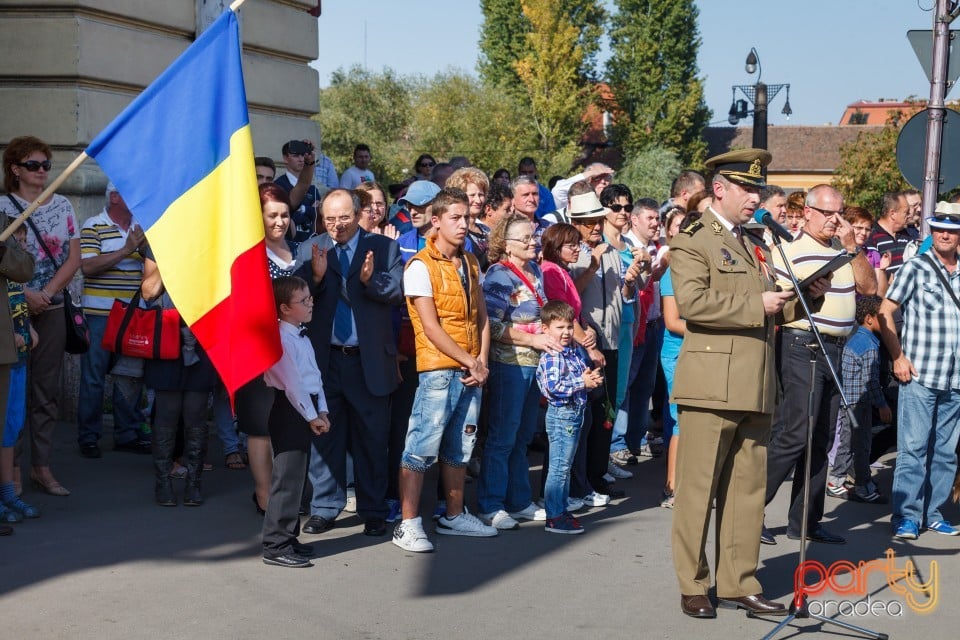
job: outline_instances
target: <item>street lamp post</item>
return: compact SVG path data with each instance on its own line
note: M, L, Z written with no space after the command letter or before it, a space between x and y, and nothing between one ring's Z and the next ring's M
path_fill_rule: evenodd
M789 117L792 113L789 101L790 84L781 84L767 85L761 81L762 71L759 56L755 48L751 48L745 63L745 69L749 75L758 72L757 81L754 85L733 85L733 100L729 113L728 122L734 126L742 119L746 118L749 113L747 105L748 100L753 106L753 148L767 149L767 117L768 105L782 89L786 89L786 101L781 113ZM747 100L737 98L737 90L741 91Z

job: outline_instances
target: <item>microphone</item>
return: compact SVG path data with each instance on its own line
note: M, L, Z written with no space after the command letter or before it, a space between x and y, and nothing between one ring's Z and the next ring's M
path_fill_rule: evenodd
M774 235L787 242L792 242L794 238L788 230L776 221L768 210L761 208L756 210L754 217L754 221L767 227Z

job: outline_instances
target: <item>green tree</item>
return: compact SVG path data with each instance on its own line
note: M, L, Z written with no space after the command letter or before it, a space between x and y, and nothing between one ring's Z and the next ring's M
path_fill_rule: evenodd
M490 173L503 166L512 168L521 156L537 153L539 141L528 109L504 91L484 88L480 81L462 72L439 73L428 81L420 82L415 90L412 126L414 144L418 150L428 151L440 158L447 158L453 155L465 155L477 166Z
M414 159L410 142L411 134L413 80L396 76L390 68L378 73L355 66L346 71L339 69L332 74L330 86L320 91L320 111L315 118L320 124L322 135L322 148L341 172L351 165L354 146L359 143L366 143L371 147L372 155L371 169L382 183L389 183L408 173Z
M583 117L592 93L581 81L579 74L584 53L579 43L580 30L571 23L553 0L521 0L523 12L530 24L531 30L526 36L529 51L513 65L526 91L535 125L540 141L542 172L567 174L577 151L577 147L584 128Z
M661 202L669 197L672 181L684 167L675 151L659 147L649 147L630 157L616 175L616 181L627 185L633 193L635 199L649 197Z
M533 27L521 8L521 0L480 0L481 8L484 18L479 41L480 55L478 62L478 69L485 85L505 88L516 97L525 97L522 84L514 64L529 53L529 46L526 37ZM601 38L604 34L607 13L602 4L596 0L559 0L554 3L558 12L566 16L570 23L578 29L578 41L583 55L577 72L583 81L596 81L596 59L601 47Z
M845 144L840 147L840 163L835 172L832 183L842 194L846 203L859 205L867 209L876 216L880 213L883 195L887 192L909 188L899 169L896 159L896 145L900 130L899 126L889 122L881 131L861 131L854 141ZM898 118L903 123L905 118Z
M616 10L611 20L610 41L611 56L605 68L614 97L615 137L627 158L649 147L662 147L675 150L684 166L700 167L706 155L706 146L701 133L712 115L704 101L703 80L698 77L697 57L701 41L697 24L699 12L693 0L615 0Z

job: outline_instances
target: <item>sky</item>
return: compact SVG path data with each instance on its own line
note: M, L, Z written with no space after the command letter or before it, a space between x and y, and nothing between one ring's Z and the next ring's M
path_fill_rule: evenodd
M859 100L902 99L910 96L929 98L930 85L905 34L909 29L931 30L933 0L768 0L764 2L740 2L732 0L698 0L701 46L699 56L700 74L705 80L707 106L714 112L711 124L726 126L733 85L753 85L758 74L748 75L743 66L752 46L759 52L763 81L768 84L790 84L790 103L794 114L788 119L780 113L787 93L783 91L770 103L768 120L771 125L802 125L837 124L846 105ZM319 25L319 59L312 64L319 72L320 87L328 86L331 72L357 64L378 72L387 66L402 75L431 75L452 68L475 74L482 15L478 0L324 0ZM740 125L751 125L750 117Z

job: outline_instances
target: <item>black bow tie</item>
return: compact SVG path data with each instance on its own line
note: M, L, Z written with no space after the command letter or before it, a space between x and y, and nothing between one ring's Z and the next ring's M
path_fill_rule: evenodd
M301 327L299 334L300 337L306 337L308 334L308 329L305 327Z

